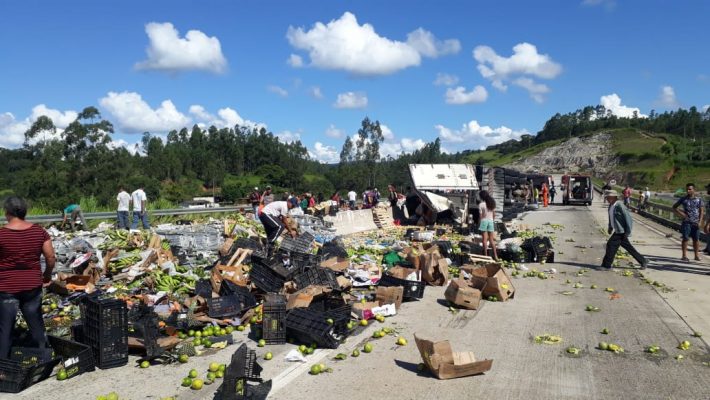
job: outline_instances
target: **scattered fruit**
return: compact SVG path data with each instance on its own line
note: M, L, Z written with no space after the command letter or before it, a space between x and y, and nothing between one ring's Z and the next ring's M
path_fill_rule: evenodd
M245 330L245 329L244 325L240 325L236 328L238 329L236 330L241 332Z
M535 337L535 343L552 344L556 344L562 342L562 340L561 336L548 334L546 333L547 334L540 335Z
M223 378L225 373L224 371L218 370L215 374L217 378Z
M264 339L260 339L258 342L258 347L263 347L267 344L266 343Z
M600 311L600 308L592 305L587 305L585 309L587 311L593 312L597 312Z
M660 349L660 347L656 345L652 345L646 348L646 352L653 354L657 353Z
M57 374L56 378L61 381L64 380L65 380L68 378L66 370L62 369L60 369Z
M592 289L597 289L597 285L595 284L593 284L589 287Z
M334 324L334 320L332 318L328 318L326 321L329 325L333 325Z
M396 343L398 345L403 346L407 345L407 340L403 337L400 336L397 340Z
M681 354L679 354L675 356L675 359L680 361L680 360L684 359L684 356Z
M196 390L200 390L203 388L204 382L200 379L193 379L191 386L191 389Z
M693 337L697 337L698 338L702 337L702 333L697 331L694 331L692 334Z
M363 352L368 353L372 352L373 348L373 345L370 343L366 343L363 348Z
M609 347L608 343L604 342L599 342L598 347L598 349L603 350L608 350L609 348Z
M570 354L577 355L580 353L580 349L572 346L571 346L566 349L566 352Z
M359 357L360 353L361 352L357 349L354 349L351 354L352 357Z
M143 369L151 367L150 366L150 365L149 361L145 360L147 361L142 361L140 364L140 368L144 368Z
M362 319L361 321L360 319L360 325L362 326L366 326L368 325L368 321L366 319Z
M684 350L688 350L690 347L690 342L688 341L683 341L678 345L678 349Z
M178 361L181 363L187 363L189 359L189 356L187 354L183 354L179 356Z
M609 332L608 328L603 328L601 331L602 334L609 334Z
M321 365L319 364L314 364L312 367L311 365L310 374L315 375L317 375L321 373L322 372Z
M417 370L420 371L424 371L426 367L427 366L423 363L419 363L417 366Z
M336 360L343 360L347 359L347 355L343 353L339 353L333 358Z
M264 359L267 360L271 360L273 358L273 354L271 352L267 352L264 356Z
M188 387L192 385L192 379L188 377L184 378L183 378L181 386L182 385L184 387Z
M195 369L191 369L188 374L188 377L193 379L198 377L198 371Z
M211 372L215 372L219 370L220 364L213 362L209 364L208 370Z

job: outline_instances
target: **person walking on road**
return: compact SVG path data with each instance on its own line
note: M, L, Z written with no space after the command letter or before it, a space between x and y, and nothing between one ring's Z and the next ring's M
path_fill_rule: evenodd
M543 183L542 186L542 192L543 206L544 208L548 207L549 202L548 198L549 194L549 190L547 184L548 183Z
M482 245L484 249L484 255L488 256L488 245L490 244L493 254L493 258L497 260L498 259L495 241L495 223L494 225L496 202L489 194L487 191L483 190L479 194L481 201L479 205L480 222L479 226L483 239Z
M122 229L129 230L129 209L131 197L125 190L123 186L119 186L119 192L116 199L118 203L117 207L117 211L118 229Z
M700 261L699 250L699 227L704 215L704 204L702 198L695 193L695 185L689 182L686 186L686 191L687 195L676 202L673 207L675 213L684 220L681 224L682 248L682 261L689 261L687 254L687 245L690 238L693 241L694 261ZM678 209L682 205L683 211Z
M143 189L143 186L140 186L139 188L132 192L131 197L133 210L132 215L132 229L137 229L139 220L140 220L144 229L149 229L150 225L148 219L148 215L146 207L147 197Z
M249 198L250 203L252 207L254 215L254 220L258 221L259 219L259 207L261 200L261 196L259 192L259 188L254 186L254 190L250 193Z
M42 312L43 287L49 286L56 261L56 257L49 234L41 226L25 221L28 206L23 199L13 196L7 198L4 203L4 208L7 224L0 229L0 359L9 359L17 312L21 310L29 329L29 334L32 340L32 347L48 348ZM45 268L42 272L41 255L45 260Z
M618 201L618 193L614 190L610 190L606 192L606 198L609 205L608 214L609 218L608 227L609 238L606 245L606 252L602 262L602 268L611 269L614 259L619 247L624 248L640 265L640 269L646 269L647 265L647 260L633 246L628 239L632 232L633 222L631 215L623 202Z
M554 181L553 180L549 190L550 198L550 204L554 204L555 197L557 189L556 191L556 189Z
M632 190L630 186L628 185L626 185L624 190L623 191L623 201L624 205L628 208L630 205L630 199L632 194Z
M706 235L710 236L710 198L706 203L705 220L705 224L704 231ZM708 238L706 247L704 251L705 255L710 255L710 238L709 240ZM707 195L710 196L710 184L708 184L707 186L706 184Z
M82 229L86 229L87 225L82 211L78 204L71 204L64 208L62 212L63 219L59 229L63 229L68 219L70 224L72 232L75 231L75 223L78 218L82 224Z

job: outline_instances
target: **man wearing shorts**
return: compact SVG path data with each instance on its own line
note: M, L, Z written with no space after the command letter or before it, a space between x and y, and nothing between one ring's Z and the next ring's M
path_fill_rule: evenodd
M696 195L695 190L695 185L689 182L686 186L686 191L687 195L676 202L673 207L675 213L683 219L680 230L682 237L682 261L689 261L687 254L687 245L690 238L693 241L694 261L700 261L699 250L699 244L700 224L704 216L704 203L701 197ZM678 209L682 205L683 211Z

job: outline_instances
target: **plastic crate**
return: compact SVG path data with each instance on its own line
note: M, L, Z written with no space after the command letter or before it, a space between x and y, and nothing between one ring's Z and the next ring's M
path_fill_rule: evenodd
M20 363L24 367L29 367L48 362L56 358L52 348L22 347L12 347L10 351L10 360Z
M209 279L202 279L204 280L197 281L195 285L195 291L196 295L200 296L207 299L212 297L212 292L213 290L211 282Z
M254 394L253 390L255 386L250 384L250 382L261 382L260 374L262 370L261 366L256 361L256 352L247 348L246 344L242 344L235 352L232 356L231 361L226 370L223 383L219 391L218 399L229 400L254 399Z
M303 308L295 308L288 311L285 323L288 334L303 342L315 342L321 347L334 349L338 347L344 338L343 329L335 324L328 323L327 319L331 317L326 314Z
M285 324L286 312L286 300L285 296L274 294L267 294L263 304L262 315L262 338L269 344L282 344L286 342L286 328Z
M312 246L316 238L309 232L305 232L294 238L289 237L291 236L286 236L282 241L279 248L286 251L293 252L308 253Z
M227 280L223 280L220 287L220 296L235 295L239 297L243 309L251 308L257 305L256 299L249 289L245 287L237 285Z
M60 358L68 379L86 372L91 372L95 370L95 362L92 351L90 347L81 343L51 335L48 335L49 342L55 352Z
M18 393L38 382L48 378L51 374L56 365L61 361L58 357L47 362L43 362L33 366L27 367L23 367L20 363L10 360L0 359L0 386L0 392L11 393Z
M125 365L128 361L128 319L126 303L120 300L110 299L87 298L84 307L84 312L82 316L83 326L84 343L91 347L98 367L104 369Z
M294 277L294 281L300 290L311 285L325 286L335 291L340 291L340 286L337 281L335 273L331 270L326 268L317 267L306 270Z
M403 298L406 299L420 299L424 297L425 282L419 281L413 281L402 279L397 278L387 274L383 274L383 275L378 284L378 285L387 287L392 286L400 286L404 287Z
M234 295L223 296L216 298L211 298L207 299L208 311L208 315L212 318L233 317L239 315L242 311L243 308L238 295L234 294Z
M258 288L267 293L277 293L282 289L285 282L284 278L280 276L264 263L256 262L252 264L249 276L250 281Z
M316 255L308 253L291 252L289 253L282 253L282 257L288 257L289 261L291 265L297 268L304 269L314 267L319 267L324 258L320 255Z

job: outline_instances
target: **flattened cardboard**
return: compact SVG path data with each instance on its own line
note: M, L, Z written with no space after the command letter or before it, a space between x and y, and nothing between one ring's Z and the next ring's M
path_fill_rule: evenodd
M314 299L330 293L331 289L327 287L311 285L295 293L287 295L287 309L298 308L305 308L309 306Z
M341 272L347 269L350 265L350 260L347 258L333 257L328 259L321 262L320 266L326 268L330 269L336 272Z
M247 267L243 265L234 266L230 266L219 264L213 268L210 279L212 286L214 292L219 293L222 281L227 280L239 286L248 286L248 280L246 276Z
M446 300L461 307L473 310L477 309L479 307L482 295L481 290L474 288L469 285L469 282L463 279L453 279L447 288L444 293Z
M485 283L482 293L484 297L491 296L496 296L499 301L505 301L510 298L514 298L515 289L510 278L500 264L496 263L490 263L483 266L479 267L472 270L472 282L474 282L478 285Z
M439 379L448 379L481 374L491 369L493 360L488 360L476 361L474 354L471 352L462 352L454 353L448 340L436 342L420 338L415 333L415 340L422 358L424 362L432 373Z
M337 278L336 279L340 289L342 290L346 290L352 287L352 282L347 278L343 276L337 276Z
M401 286L394 286L390 287L377 287L376 295L376 299L379 305L382 306L386 304L395 304L396 309L399 309L402 303L403 299L404 288Z

